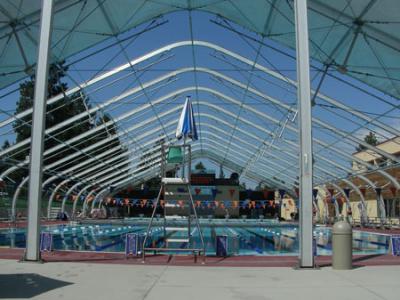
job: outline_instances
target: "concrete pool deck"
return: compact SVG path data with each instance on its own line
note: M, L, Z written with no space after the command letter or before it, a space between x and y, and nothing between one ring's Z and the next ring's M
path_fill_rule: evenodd
M127 265L83 263L61 263L57 262L41 264L33 263L20 263L14 260L8 260L2 259L0 263L0 299L14 298L25 298L45 300L64 299L113 299L117 300L122 299L171 299L175 300L186 299L194 300L215 299L221 300L228 299L247 299L251 300L264 299L352 299L399 299L400 291L399 279L400 275L400 266L371 266L356 268L349 271L335 271L329 267L325 267L318 270L296 270L285 267L281 268L217 267L170 266Z

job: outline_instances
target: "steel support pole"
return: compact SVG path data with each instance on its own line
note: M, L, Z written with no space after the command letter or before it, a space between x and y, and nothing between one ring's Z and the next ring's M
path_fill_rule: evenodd
M41 208L42 186L42 168L44 144L45 117L46 113L46 105L48 86L49 52L50 52L51 33L53 10L53 0L43 0L42 5L40 33L40 38L38 50L38 56L35 83L34 101L31 140L30 165L29 176L29 189L28 198L29 202L26 250L24 259L27 261L40 261L40 226Z
M294 10L295 12L296 46L297 76L298 83L297 88L298 99L300 142L300 155L299 159L300 167L300 219L299 268L314 268L313 243L312 202L313 172L312 141L312 125L311 106L310 83L309 48L307 10L307 0L295 0Z

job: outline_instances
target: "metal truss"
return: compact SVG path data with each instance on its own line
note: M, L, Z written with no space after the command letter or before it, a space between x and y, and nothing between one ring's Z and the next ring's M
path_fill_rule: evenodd
M202 72L225 81L241 89L245 89L266 103L278 106L287 111L296 114L297 110L282 102L230 77L208 68L193 67L179 69L142 84L89 109L89 111L80 114L46 130L46 134L50 134L86 117L88 113L92 113L106 108L157 84L188 72ZM48 210L50 211L53 199L58 190L69 182L79 181L79 185L75 184L73 189L69 189L64 200L68 199L68 195L80 185L95 178L113 170L117 173L121 171L120 167L130 163L124 159L117 164L113 163L132 152L128 151L115 157L102 160L121 148L120 146L111 149L104 153L89 158L81 163L77 164L50 177L43 183L43 187L60 178L71 176L57 185L50 197ZM209 93L232 104L240 106L247 111L279 127L280 121L272 116L261 112L219 91L197 85L176 90L113 119L65 142L45 151L44 155L50 155L76 142L80 141L113 124L125 121L135 115L148 110L154 105L191 91L199 91ZM241 62L252 66L268 75L290 84L295 87L297 83L289 78L231 51L214 44L202 41L182 41L165 46L133 60L67 91L65 94L69 95L116 74L130 67L153 57L180 47L195 46L206 47L219 52ZM278 153L271 152L267 155L283 162L292 162L286 169L282 169L274 174L272 170L261 179L265 180L268 176L287 177L291 172L293 175L288 178L295 187L298 150L297 144L280 136L279 141L286 144L286 150L272 144L271 148ZM352 176L357 176L373 189L377 188L368 178L360 174L356 174L348 167L343 166L320 154L316 153L316 163L314 167L328 177L316 175L320 183L337 181L342 176L334 170L340 170ZM355 143L359 143L378 154L396 162L400 162L398 158L373 146L316 118L312 118L315 124L334 133L340 138L345 138ZM398 130L354 110L342 103L323 94L318 91L317 97L339 108L347 110L356 117L361 119L393 134L399 134ZM354 160L371 170L375 170L387 178L399 189L399 182L388 173L373 165L357 159L334 146L330 146L330 150L349 160ZM176 107L147 120L109 137L109 140L121 137L128 133L178 111L180 106ZM277 138L275 133L239 116L238 120L267 136ZM78 158L81 153L77 152L45 167L46 171ZM0 127L8 125L14 121L30 114L32 110L27 110L0 123ZM199 105L209 107L220 115L229 115L229 112L205 101L199 101ZM31 139L26 139L1 152L1 156L29 144ZM27 160L11 167L0 175L3 178L27 164ZM244 143L255 151L246 151L249 155L240 162L243 166L247 164L251 156L257 150L251 144L243 140L238 143ZM105 145L107 141L100 141L80 151L86 153ZM263 139L242 130L238 127L233 129L238 132L261 143ZM200 116L224 123L224 127L230 124L217 117L199 112ZM26 177L20 184L14 195L15 202L23 185L30 179ZM274 163L266 158L262 158L258 164L265 166L270 165L274 167ZM52 104L62 99L64 95L59 95L48 100L47 104ZM101 164L73 173L77 170L86 167L97 160L101 160ZM324 148L329 146L325 141L314 138L314 142ZM298 129L287 123L286 129L297 135ZM225 144L224 155L236 147ZM281 158L282 152L289 156L293 159ZM279 180L270 182L278 187ZM91 172L95 172L92 176L84 177ZM259 171L260 167L255 166L255 171ZM202 121L201 126L208 127ZM146 139L146 134L140 138ZM215 133L212 138L217 139Z

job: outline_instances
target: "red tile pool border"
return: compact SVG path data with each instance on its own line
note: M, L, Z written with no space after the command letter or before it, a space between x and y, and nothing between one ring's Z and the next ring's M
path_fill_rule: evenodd
M193 256L185 255L152 255L146 256L146 261L142 264L142 259L138 257L130 258L126 259L123 253L110 253L88 252L66 251L56 251L48 253L43 253L42 257L44 262L78 262L93 263L116 264L141 265L162 265L181 266L209 266L232 267L294 267L297 263L297 256L234 256L225 258L215 257L206 257L204 265L200 256L195 264ZM391 265L400 265L400 257L388 255L357 255L353 256L353 267ZM0 248L0 259L11 259L20 260L23 255L24 249ZM316 258L316 263L319 267L331 266L331 256L320 256Z

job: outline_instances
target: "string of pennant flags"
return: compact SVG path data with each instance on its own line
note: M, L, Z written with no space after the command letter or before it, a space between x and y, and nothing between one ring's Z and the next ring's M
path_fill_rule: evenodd
M218 208L258 208L275 207L276 205L275 201L271 200L244 200L240 201L234 200L235 201L229 200L220 201L214 200L215 201L207 200L195 200L195 207ZM144 199L122 198L115 198L107 197L105 203L120 206L131 206L145 208L152 207L156 204L156 199ZM184 200L168 200L168 203L172 204L176 204L182 207L184 206ZM162 208L165 204L165 200L160 200L160 205ZM293 201L289 200L289 205L294 205ZM88 199L88 203L92 201L94 197L92 199ZM80 198L82 201L85 197L84 196Z
M195 207L219 208L235 208L239 207L246 208L265 208L269 206L273 207L276 205L274 200L244 200L240 201L234 200L225 200L221 201L215 200L195 200ZM141 199L119 198L114 198L108 197L106 199L106 203L121 206L127 205L139 207L154 207L157 199ZM168 200L168 204L174 204L182 207L186 204L184 200ZM164 200L160 200L160 206L163 207L166 201ZM289 200L289 205L293 205L293 201Z
M135 205L139 201L152 201L148 199L130 198L126 198L114 197L113 200L118 204L122 202L134 203ZM71 198L72 201L84 201L87 195L81 195L78 200L76 195L72 195ZM211 189L212 194L212 198L215 200L218 194L222 194L222 191L215 189ZM263 193L264 198L270 198L270 194L275 192L274 191L264 190ZM228 189L231 199L226 201L232 201L236 191L235 189ZM196 196L201 195L201 188L195 188L194 191ZM247 194L248 201L250 201L251 195L253 191L249 190L246 190ZM283 190L279 190L280 197L283 198L286 192ZM94 200L95 196L92 195L88 197L87 202L90 202ZM58 193L55 197L56 200L62 200L62 196ZM185 192L184 188L178 188L177 191L180 192ZM264 201L262 200L253 200L256 201ZM203 202L207 202L206 200L202 200ZM220 200L215 202L221 202Z
M269 198L271 193L275 193L275 190L263 190L262 192L265 199ZM217 188L212 188L211 193L214 199L215 199L217 195L223 192ZM397 197L397 188L391 185L389 188L393 197ZM203 188L199 187L195 187L193 190L195 195L199 195L202 194ZM362 195L365 197L367 192L367 188L363 186L358 188ZM287 194L287 191L283 189L279 189L278 192L281 199ZM382 194L383 188L379 187L374 188L375 193L379 196ZM353 190L349 188L343 188L346 197L350 197L350 192ZM7 186L4 180L0 180L0 189L5 188ZM331 197L334 195L334 189L328 187L328 192ZM253 191L248 189L246 190L247 198L250 198ZM294 190L297 198L299 198L299 188L295 186ZM229 189L230 196L233 197L236 191L235 189ZM316 198L318 193L318 189L313 189L313 197ZM56 194L55 197L56 200L61 200L62 198L61 194ZM50 193L52 189L48 187L43 190L47 193ZM72 195L71 197L73 201L77 200L77 195ZM87 195L81 195L79 200L84 200ZM126 190L131 193L134 190L130 187ZM94 199L94 196L87 199L90 201ZM14 184L14 188L17 188L18 184ZM184 192L183 188L181 192ZM54 184L53 188L56 186ZM180 192L180 189L177 190Z
M271 200L245 200L241 201L233 200L235 201L229 200L220 201L214 200L215 201L207 200L195 200L195 207L214 208L259 208L274 207L276 206L275 201ZM149 207L154 208L155 202L156 204L156 199L141 199L119 198L106 198L106 203L115 205L120 206L131 206L145 208ZM174 204L182 207L186 204L184 200L168 200L168 204ZM162 208L165 204L166 200L160 200L160 205ZM288 205L294 205L293 202Z
M216 201L217 195L222 193L222 191L216 188L211 188L211 195L214 201L206 200L196 201L206 206L210 206L212 202L218 208L221 204L226 207L229 207L236 204L231 204L238 202L237 206L248 206L251 201L255 201L254 206L259 205L264 206L273 200L250 200L253 192L252 190L246 190L248 200L232 201L234 198L236 190L234 189L229 189L228 191L231 199L229 200ZM114 197L112 198L108 197L107 201L117 205L125 204L142 205L147 205L147 202L152 205L153 200L149 199L127 198ZM331 188L328 188L328 195L333 204L340 198L334 197L335 190ZM195 187L193 190L195 195L197 196L205 194L203 189L199 187ZM76 195L71 195L71 201L83 201L88 195L81 195L78 200ZM269 199L272 193L276 191L268 190L263 190L262 192L265 199ZM352 190L349 188L343 188L343 192L348 199ZM283 199L287 192L279 188L278 193L281 200ZM315 202L319 193L318 189L313 189L312 195ZM375 191L378 197L380 197L382 193L382 188L376 186ZM397 194L397 190L396 187L391 187L389 188L394 198ZM360 187L359 190L365 198L367 190L365 187ZM95 196L92 195L88 197L87 201L90 202L94 200ZM299 198L299 188L294 188L297 198ZM62 196L58 193L55 197L56 200L61 200ZM177 192L185 192L184 188L178 188Z

